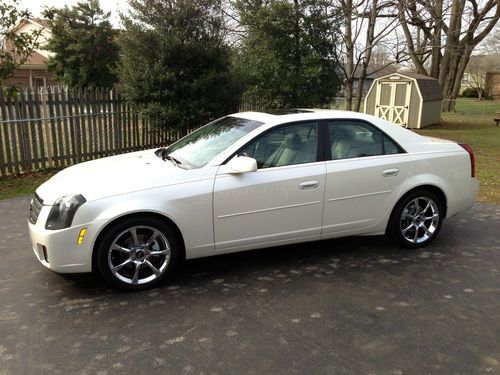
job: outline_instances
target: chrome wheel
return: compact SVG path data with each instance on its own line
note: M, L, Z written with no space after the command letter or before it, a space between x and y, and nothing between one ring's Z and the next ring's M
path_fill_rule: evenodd
M400 231L403 237L412 244L419 244L425 242L433 236L439 226L440 217L439 208L435 201L428 197L422 196L410 201L403 209L400 220Z
M149 226L133 226L122 232L113 240L107 254L108 266L113 276L123 282L131 285L146 284L160 277L166 269L169 263L171 256L171 249L168 241L165 235L157 229Z

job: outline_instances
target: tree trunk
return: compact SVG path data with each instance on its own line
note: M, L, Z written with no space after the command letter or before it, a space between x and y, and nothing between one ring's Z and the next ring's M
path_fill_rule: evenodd
M352 21L353 11L352 0L348 0L342 3L343 5L342 10L345 20L345 29L346 27L345 35L346 53L345 72L346 76L344 81L345 101L345 110L352 110L353 92L353 85L355 72L354 65L354 43L352 33Z
M370 12L368 20L368 24L366 36L366 49L364 59L362 60L361 71L358 78L358 89L355 106L355 111L360 113L364 86L368 71L368 66L371 60L371 56L374 42L375 38L375 26L378 14L377 7L378 9L378 0L372 0Z
M448 75L445 80L445 84L443 88L443 94L445 101L443 108L443 112L450 112L454 111L454 103L459 94L461 85L461 81L473 50L475 46L461 42L460 48L458 49L459 53L455 55L450 63L450 68L448 71Z
M430 74L431 77L438 79L439 77L441 58L441 41L442 23L443 1L441 0L436 0L435 5L436 13L437 17L436 22L436 26L434 30L434 35L432 51L432 56Z
M459 43L461 24L464 6L465 6L465 0L453 0L452 4L449 28L446 37L445 51L440 65L439 82L443 89L443 93L446 98L446 91L444 91L444 87L450 84L447 80L449 73L451 62L458 57L456 47Z
M351 79L346 78L344 81L344 94L345 106L345 110L351 111L352 110L353 92L353 80Z
M299 107L300 97L299 87L299 83L301 80L302 69L301 64L300 38L300 11L299 4L298 0L294 0L294 40L295 44L294 49L294 71L293 94L292 102L294 107Z

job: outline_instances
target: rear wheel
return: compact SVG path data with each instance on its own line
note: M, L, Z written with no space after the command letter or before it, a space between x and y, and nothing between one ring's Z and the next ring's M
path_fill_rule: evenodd
M411 248L415 248L424 246L430 243L436 237L440 230L443 218L443 204L437 196L430 191L424 190L417 190L408 194L400 200L392 212L388 229L388 233L393 240L404 247Z
M111 227L104 236L98 247L98 268L105 280L118 287L130 290L140 290L154 287L172 276L179 257L179 243L174 231L165 223L153 218L144 216L130 218Z

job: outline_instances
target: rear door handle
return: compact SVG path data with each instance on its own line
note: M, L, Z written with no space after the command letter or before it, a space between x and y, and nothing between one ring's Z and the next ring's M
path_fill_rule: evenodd
M399 173L399 169L397 168L393 168L391 169L387 169L382 171L382 176L387 177L393 176L397 176Z
M319 185L319 181L304 181L299 184L299 188L302 190L314 189L318 187Z

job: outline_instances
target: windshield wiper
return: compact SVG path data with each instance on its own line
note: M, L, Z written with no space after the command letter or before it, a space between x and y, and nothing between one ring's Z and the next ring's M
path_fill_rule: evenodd
M182 167L182 162L177 159L169 154L167 152L166 148L161 148L163 149L160 149L156 152L157 156L158 156L164 160L168 160L172 162L175 166L183 169L187 169L183 166Z

